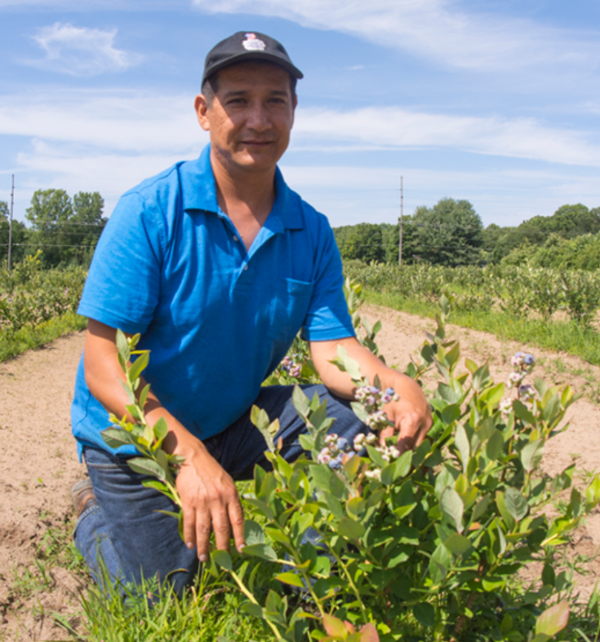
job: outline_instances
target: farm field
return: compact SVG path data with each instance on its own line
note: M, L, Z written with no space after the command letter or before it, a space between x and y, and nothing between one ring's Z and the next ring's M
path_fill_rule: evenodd
M60 614L77 628L77 615L80 610L78 594L85 588L86 577L68 545L73 524L69 493L73 483L84 475L84 467L76 460L75 445L70 434L69 409L76 367L83 345L83 333L79 332L57 340L42 350L29 352L0 365L0 461L3 473L0 490L0 641L65 640L69 636L53 622L53 614ZM600 378L600 369L576 357L533 348L514 342L503 342L486 333L449 326L449 335L460 339L463 355L481 363L489 359L491 374L498 381L505 380L510 372L509 356L518 350L533 352L538 360L536 375L556 384L571 383L577 390ZM569 409L571 429L548 443L544 458L548 473L556 474L575 459L579 471L600 469L600 407L585 397ZM433 330L433 323L417 316L367 305L362 311L372 322L381 318L384 327L376 339L389 364L404 365L423 342L424 330ZM600 513L597 508L576 534L570 553L590 558L587 575L579 577L578 586L582 596L589 595L600 576ZM432 384L434 379L426 379L426 385Z

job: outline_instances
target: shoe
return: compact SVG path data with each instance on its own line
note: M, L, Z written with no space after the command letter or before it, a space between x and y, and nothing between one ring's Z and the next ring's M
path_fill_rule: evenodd
M77 519L79 518L85 509L97 504L94 493L92 484L90 479L86 478L76 483L71 490L71 496ZM89 503L93 501L93 505Z

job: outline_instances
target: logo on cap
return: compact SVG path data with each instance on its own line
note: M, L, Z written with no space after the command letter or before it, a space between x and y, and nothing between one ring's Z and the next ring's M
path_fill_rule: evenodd
M246 39L241 43L245 49L249 51L261 51L266 48L266 44L261 40L253 33L245 33Z

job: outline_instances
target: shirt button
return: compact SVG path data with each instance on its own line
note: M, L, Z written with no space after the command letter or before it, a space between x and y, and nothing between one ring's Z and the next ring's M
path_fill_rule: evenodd
M240 241L239 240L239 238L238 237L234 235L233 237L233 241L236 242Z
M248 264L244 265L243 269L244 271L248 270L248 265L246 265Z

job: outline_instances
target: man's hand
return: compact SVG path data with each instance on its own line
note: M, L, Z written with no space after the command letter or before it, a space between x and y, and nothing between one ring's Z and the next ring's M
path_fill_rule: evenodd
M187 457L176 479L176 486L182 501L184 525L183 527L184 539L188 548L193 548L196 544L198 557L202 563L208 560L210 535L214 530L217 549L228 550L232 533L237 550L241 551L244 546L244 518L235 483L215 459L205 451Z
M386 438L397 433L399 448L402 452L421 444L432 425L431 412L420 386L411 378L384 365L381 360L360 344L356 338L347 339L318 342L310 342L311 355L316 368L324 384L337 395L347 399L353 399L355 387L349 375L339 370L331 361L336 358L338 345L342 346L351 358L357 362L363 375L373 384L375 377L379 377L383 389L393 388L400 398L399 402L391 402L383 408L394 426L380 432L380 439L383 444Z
M407 376L392 370L386 382L386 387L389 382L396 378L396 383L391 383L390 387L394 388L400 398L398 402L391 402L383 407L390 421L395 425L381 431L379 436L381 445L385 443L386 438L398 434L398 448L401 453L419 446L423 441L432 425L431 412L421 388L414 380Z

